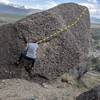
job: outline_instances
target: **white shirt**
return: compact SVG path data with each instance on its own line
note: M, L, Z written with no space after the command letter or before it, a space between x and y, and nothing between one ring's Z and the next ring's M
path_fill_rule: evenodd
M38 47L39 47L37 43L27 43L27 45L25 49L27 49L27 53L26 56L30 58L34 58L33 59L37 57L37 55L36 57Z

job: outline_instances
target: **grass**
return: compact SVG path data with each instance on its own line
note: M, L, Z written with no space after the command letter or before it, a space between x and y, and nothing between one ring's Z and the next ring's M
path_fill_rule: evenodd
M92 40L93 40L91 45L94 50L100 50L100 24L92 24L91 26L91 30Z
M92 38L95 40L99 40L100 38L100 28L93 28L91 29L92 31Z
M91 28L100 28L100 24L92 23L91 24Z
M91 31L92 37L94 40L99 40L100 38L100 24L93 24L92 22L91 26L91 30L92 32Z

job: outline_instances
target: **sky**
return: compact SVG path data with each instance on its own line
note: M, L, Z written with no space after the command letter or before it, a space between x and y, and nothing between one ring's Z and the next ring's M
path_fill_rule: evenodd
M72 2L77 3L81 5L87 6L89 9L90 13L92 17L95 17L100 19L100 0L0 0L0 3L10 4L14 4L16 7L16 5L23 6L26 8L31 8L45 10L53 7L59 4L63 3L67 3Z

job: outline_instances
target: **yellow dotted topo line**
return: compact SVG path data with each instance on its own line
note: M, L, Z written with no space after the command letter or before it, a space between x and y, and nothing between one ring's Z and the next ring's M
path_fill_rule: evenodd
M60 29L59 31L55 32L49 36L38 41L37 43L40 43L45 41L52 37L56 36L60 33L64 31L66 31L73 26L77 24L83 15L85 14L86 8L82 11L82 12L76 19L73 23L64 28Z

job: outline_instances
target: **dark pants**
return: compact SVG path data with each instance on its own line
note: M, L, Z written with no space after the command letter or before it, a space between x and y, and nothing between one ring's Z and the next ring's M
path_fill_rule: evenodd
M21 53L21 54L18 61L20 62L22 59L22 58L26 59L30 61L32 61L32 62L31 66L27 66L25 67L26 71L30 74L31 71L34 66L35 60L35 59L27 57L24 53Z

